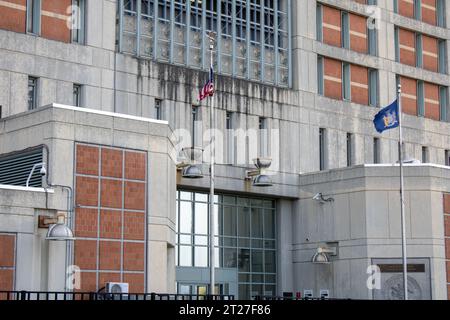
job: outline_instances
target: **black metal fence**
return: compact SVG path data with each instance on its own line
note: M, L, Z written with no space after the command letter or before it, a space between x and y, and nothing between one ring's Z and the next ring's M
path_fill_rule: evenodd
M161 300L214 300L219 301L230 300L234 300L234 295L202 295L180 294L141 293L116 293L94 292L61 292L15 291L0 291L0 300L15 301L19 300L32 301L65 301L78 300L91 301L114 300L140 300L144 301Z

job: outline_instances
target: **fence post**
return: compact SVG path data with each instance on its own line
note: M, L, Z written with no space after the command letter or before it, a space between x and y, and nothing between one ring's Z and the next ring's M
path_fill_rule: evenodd
M26 300L27 291L21 291L20 294L20 300Z

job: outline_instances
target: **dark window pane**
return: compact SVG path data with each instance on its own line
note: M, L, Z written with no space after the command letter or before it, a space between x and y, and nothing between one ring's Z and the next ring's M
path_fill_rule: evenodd
M223 259L223 267L226 268L233 268L237 267L237 251L236 249L224 248L223 251L224 254Z
M263 272L263 251L261 250L252 250L251 264L252 266L251 271L254 272Z
M250 270L250 250L248 249L239 249L238 252L238 265L239 271L245 272L249 272Z
M264 210L257 208L252 208L251 223L252 233L252 237L258 238L262 238L263 236L263 220L262 211Z
M275 263L276 263L275 251L265 251L265 268L264 272L271 273L275 273L276 271Z
M234 207L230 207L226 206L223 209L223 235L226 236L236 236L237 234L237 216L236 211L238 210Z
M239 208L238 221L238 235L241 237L250 237L250 218L249 209L247 208Z

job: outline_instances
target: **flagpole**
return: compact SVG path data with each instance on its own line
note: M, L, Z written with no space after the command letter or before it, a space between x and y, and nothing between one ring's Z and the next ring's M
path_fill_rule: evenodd
M214 231L214 183L215 173L214 169L215 161L215 143L214 134L213 130L215 129L214 106L214 94L211 99L210 118L210 190L209 209L210 227L209 225L210 238L209 242L210 244L209 260L210 264L210 294L213 295L215 287L215 264ZM210 73L213 69L214 40L215 36L214 33L210 33L208 36L210 41ZM212 71L212 77L214 74Z
M402 246L403 273L404 295L404 300L408 300L408 293L407 270L407 262L406 239L406 225L404 205L404 185L403 162L403 146L402 123L402 117L401 88L401 84L398 84L398 95L397 100L398 104L399 132L399 146L398 144L399 152L400 181L400 192L401 212Z

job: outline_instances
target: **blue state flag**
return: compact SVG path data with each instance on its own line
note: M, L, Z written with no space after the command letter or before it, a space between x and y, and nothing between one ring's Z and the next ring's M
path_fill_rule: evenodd
M398 100L396 100L388 106L379 111L375 116L373 122L376 130L381 133L385 130L391 129L395 128L399 126Z

